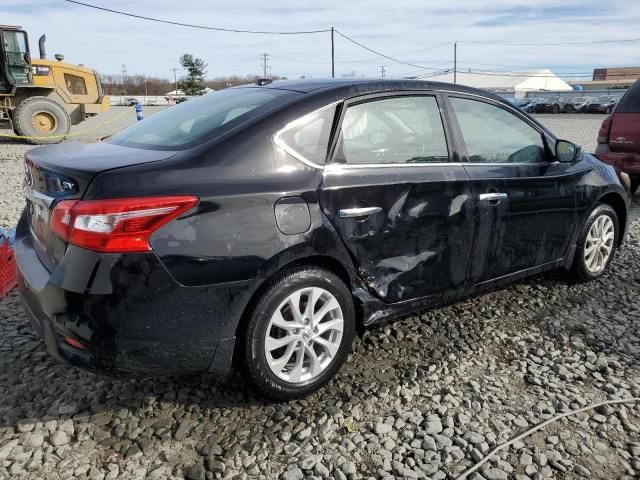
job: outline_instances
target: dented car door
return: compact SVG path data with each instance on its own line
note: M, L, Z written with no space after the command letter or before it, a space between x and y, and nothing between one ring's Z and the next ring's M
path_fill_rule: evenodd
M436 95L409 95L405 94L368 98L352 102L343 110L332 159L325 169L321 201L323 210L344 241L353 257L363 283L384 302L394 302L417 298L463 287L472 245L475 223L470 181L462 165L451 161L452 145L448 143Z

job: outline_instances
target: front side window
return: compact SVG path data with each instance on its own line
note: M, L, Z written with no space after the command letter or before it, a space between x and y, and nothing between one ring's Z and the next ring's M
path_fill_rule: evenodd
M68 74L64 74L64 78L67 90L73 95L86 95L87 93L86 85L85 81L82 77L74 75Z
M431 96L409 96L380 99L348 107L341 125L340 137L335 155L335 162L351 164L392 164L448 162L449 156L444 129L436 99Z
M546 160L545 149L541 133L513 114L501 108L481 101L452 97L451 102L466 145L469 162L478 163L540 163Z

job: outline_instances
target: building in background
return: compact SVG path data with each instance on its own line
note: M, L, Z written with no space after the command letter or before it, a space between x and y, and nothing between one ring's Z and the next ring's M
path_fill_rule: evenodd
M578 80L570 82L572 86L580 86L582 90L586 90L590 91L595 90L627 90L636 80L640 79L640 67L615 67L613 68L600 68L594 69L592 80L586 81Z
M506 97L522 98L526 96L527 92L567 92L573 90L570 85L548 69L545 69L533 72L456 72L456 84L479 88L501 94ZM420 76L415 78L423 80L454 83L454 75L452 71L441 74Z

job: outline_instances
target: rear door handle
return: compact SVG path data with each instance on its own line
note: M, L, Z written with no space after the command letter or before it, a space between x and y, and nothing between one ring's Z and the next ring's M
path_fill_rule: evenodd
M340 209L339 212L339 218L354 218L368 216L382 211L382 207L360 207L362 208Z
M487 201L492 204L496 205L500 203L501 200L508 198L508 194L507 193L497 192L493 192L489 193L484 193L479 195L479 200L482 201Z

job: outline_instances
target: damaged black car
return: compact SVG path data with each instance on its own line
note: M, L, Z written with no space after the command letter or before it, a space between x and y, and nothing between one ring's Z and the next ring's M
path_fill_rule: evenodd
M25 157L26 207L18 226L15 245L20 291L31 321L53 356L79 368L118 375L158 375L205 371L226 373L235 365L261 394L285 400L306 395L325 385L347 359L356 330L533 274L563 268L581 282L597 278L605 273L625 235L629 202L628 177L545 129L542 125L498 96L471 88L425 81L345 79L272 82L232 88L199 97L149 118L97 144L66 144L30 150Z

